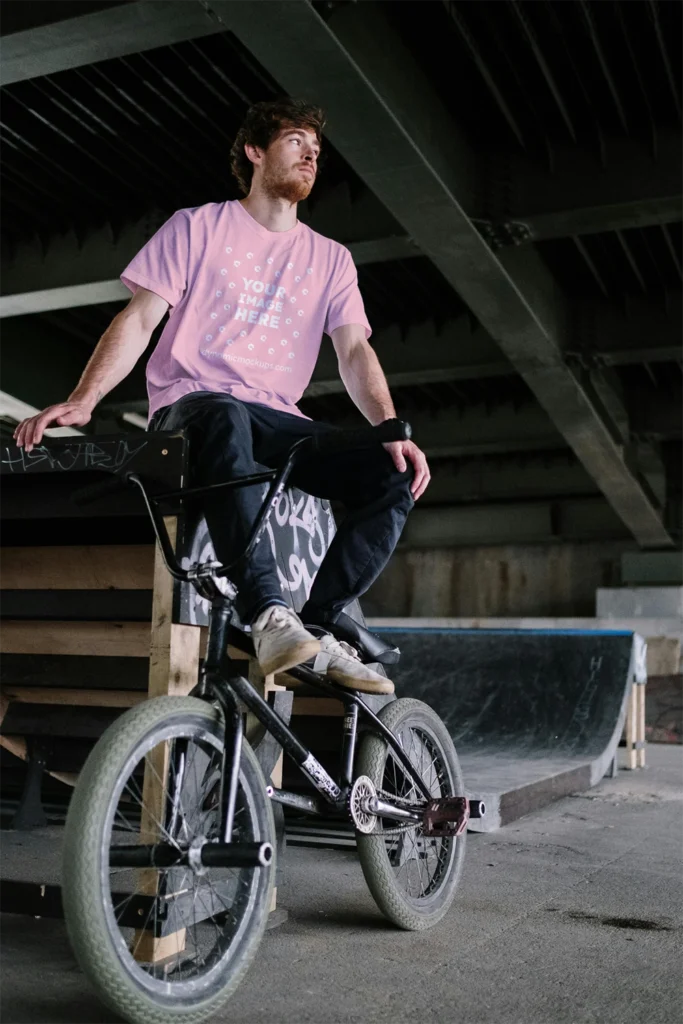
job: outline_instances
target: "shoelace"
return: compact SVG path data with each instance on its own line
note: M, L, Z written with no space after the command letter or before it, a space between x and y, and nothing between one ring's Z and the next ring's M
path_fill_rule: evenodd
M338 641L329 634L325 641L325 652L343 656L345 655L359 662L362 661L357 650L345 641Z

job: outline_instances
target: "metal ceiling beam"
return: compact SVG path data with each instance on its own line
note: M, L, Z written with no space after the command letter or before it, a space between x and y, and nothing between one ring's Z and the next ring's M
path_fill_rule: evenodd
M200 4L191 0L139 0L93 13L86 14L5 36L0 41L0 82L1 86L151 49L217 33L224 30Z
M0 298L0 319L10 317L95 305L103 303L125 301L130 298L131 293L120 280L114 279L85 284L46 289L7 295Z
M601 301L576 302L574 307L575 327L574 337L564 352L569 362L580 363L587 367L600 366L616 366L652 362L681 361L683 357L683 295L678 291L669 294L666 305L644 297L630 298L621 310Z
M633 431L636 436L657 439L679 439L683 437L683 424L682 405L679 391L678 400L672 400L668 395L660 395L650 391L638 393L633 397L634 402L633 417Z
M0 318L125 300L130 294L117 277L166 219L167 213L152 211L142 219L128 224L116 233L108 224L79 239L74 232L52 238L46 247L36 238L20 243L13 254L3 253L0 293ZM408 236L390 236L351 242L347 245L357 266L410 258L421 254L419 250ZM316 210L325 216L338 212L327 208L323 201ZM311 225L316 228L315 216Z
M91 339L85 332L82 340L71 336L58 326L39 320L26 321L22 317L5 320L0 335L0 375L2 390L31 405L40 409L65 400L75 387L98 339L95 334ZM138 361L133 371L110 393L109 400L114 402L131 400L145 394L145 356Z
M533 453L480 457L463 457L452 460L433 460L431 466L431 483L419 505L446 504L457 502L484 502L517 499L545 499L572 496L585 496L598 493L594 483L569 450L566 449L537 455Z
M39 409L3 391L0 391L0 418L18 423L24 419L39 413ZM80 435L83 431L73 427L54 427L45 429L45 436L54 437Z
M554 428L545 412L535 403L516 410L511 403L487 408L482 405L468 407L459 412L456 408L442 409L435 412L403 412L399 406L398 413L409 420L413 429L413 437L430 459L470 457L497 454L567 450L566 442ZM351 409L347 418L335 418L335 425L345 428L359 426L359 414Z
M129 294L117 275L167 217L163 211L151 211L144 219L127 225L116 234L108 224L80 239L73 233L52 238L45 249L38 238L21 243L13 254L4 253L1 278L0 318L126 300ZM602 302L576 302L573 308L577 325L564 356L586 366L681 360L683 327L681 294L671 293L668 308L644 298L630 299L622 312ZM438 380L434 373L448 368L451 380L506 375L513 370L490 335L467 316L461 316L437 328L431 323L376 332L373 341L383 366L393 377L394 386L413 382ZM391 236L384 239L349 244L356 262L405 255L409 241ZM315 394L342 390L333 356L324 346L314 379ZM333 196L330 204L320 203L318 208L328 217L339 203ZM33 282L40 283L40 289L28 291ZM415 374L409 381L400 375Z
M372 344L391 386L396 387L461 380L470 380L512 375L516 372L494 341L467 313L437 326L430 321L408 326L396 325L376 331L372 337ZM345 388L339 376L337 359L331 344L323 343L313 377L305 396L312 397L343 392Z
M431 549L486 545L544 543L556 541L589 541L627 539L629 532L601 495L584 497L570 497L554 501L514 501L485 504L459 504L436 508L423 504L423 498L409 517L399 543L399 549L422 548Z
M353 242L347 245L357 266L368 264L406 259L422 255L420 250L413 240L406 236L394 236L381 239Z
M602 159L577 147L559 146L552 156L553 168L550 172L539 162L519 153L495 152L487 158L483 179L486 183L485 217L497 231L503 244L512 240L537 241L677 222L683 218L682 158L683 137L679 131L662 131L658 136L656 155L642 142L626 138L606 139Z
M430 458L436 460L486 457L491 455L513 457L520 453L569 452L563 438L555 432L542 410L533 404L517 411L510 404L494 407L472 406L460 412L454 408L440 410L434 413L412 411L405 414L413 429L414 436ZM101 409L103 416L115 417L132 412L145 417L147 410L147 401L141 399L129 400L108 396ZM353 428L362 425L362 419L349 403L347 416L327 417L341 428Z
M434 90L384 17L380 5L370 3L335 6L326 22L307 0L274 0L268 4L268 32L254 15L252 5L210 0L209 6L290 94L308 96L328 108L330 140L461 296L532 389L539 402L642 547L672 545L658 508L624 458L622 450L562 355L571 334L570 314L555 281L534 250L506 250L494 255L464 211L473 205L475 157Z

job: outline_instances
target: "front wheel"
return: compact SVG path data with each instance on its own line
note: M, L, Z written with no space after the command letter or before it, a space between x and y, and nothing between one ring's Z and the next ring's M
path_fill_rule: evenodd
M142 704L121 716L96 744L79 777L66 822L63 862L63 905L69 937L80 966L106 1003L132 1024L197 1024L217 1012L234 990L247 969L259 945L269 913L275 870L274 862L256 869L212 867L203 871L185 867L111 867L110 851L118 845L166 843L185 851L194 842L218 840L223 733L221 716L213 706L195 698L161 697ZM251 747L243 742L233 834L235 843L276 843L272 813L261 770Z
M420 825L403 827L393 820L379 818L373 834L356 833L358 851L365 879L380 910L396 925L407 930L423 930L436 924L445 914L453 901L463 866L466 834L456 837L426 837ZM378 716L386 727L397 736L403 749L434 798L465 796L464 782L454 745L441 719L427 704L414 699L398 699L383 707ZM425 800L380 734L368 732L360 742L355 774L367 776L388 801L395 796L403 806L418 809L424 807Z

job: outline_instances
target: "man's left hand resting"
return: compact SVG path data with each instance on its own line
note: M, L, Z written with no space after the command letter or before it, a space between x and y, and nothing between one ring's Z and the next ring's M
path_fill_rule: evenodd
M413 498L417 501L425 491L431 479L431 475L425 454L420 450L414 442L407 440L384 444L384 446L391 456L397 469L401 472L405 472L408 462L413 465L415 475L411 487Z

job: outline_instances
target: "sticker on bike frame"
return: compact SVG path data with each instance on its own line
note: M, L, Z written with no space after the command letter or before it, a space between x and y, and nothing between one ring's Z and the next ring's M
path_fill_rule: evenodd
M309 754L301 766L313 779L322 792L326 793L334 800L338 800L341 794L340 789L313 755Z

